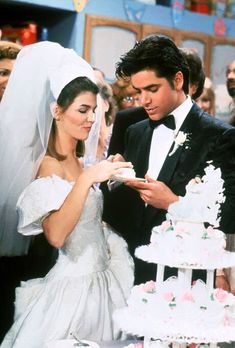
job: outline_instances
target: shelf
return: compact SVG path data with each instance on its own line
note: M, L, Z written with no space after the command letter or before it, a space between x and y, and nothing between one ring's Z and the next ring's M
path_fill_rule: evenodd
M11 0L0 0L0 10L1 14L0 21L0 27L11 24L14 25L25 22L34 22L38 24L38 29L44 27L48 28L48 40L57 42L66 47L70 47L71 35L76 19L77 13L74 8L72 0L39 0L41 1L33 0L27 1L17 0L19 1Z
M75 12L74 5L72 0L1 0L1 1L0 5L5 4L8 6L14 5L12 6L18 6L37 7L42 7L60 10L69 11Z

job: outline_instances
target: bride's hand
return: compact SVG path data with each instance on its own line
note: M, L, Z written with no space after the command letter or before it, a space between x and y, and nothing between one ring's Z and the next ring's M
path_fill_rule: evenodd
M97 164L92 166L88 168L84 171L84 174L87 175L92 182L93 185L93 183L102 182L108 180L114 175L116 175L120 174L122 169L125 168L133 168L133 166L131 162L118 161L112 162L109 159L102 161Z

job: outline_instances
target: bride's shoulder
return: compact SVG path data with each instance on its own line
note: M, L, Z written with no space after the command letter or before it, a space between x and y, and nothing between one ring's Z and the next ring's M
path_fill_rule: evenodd
M37 175L37 177L46 177L54 175L56 175L62 178L63 180L65 177L65 175L64 170L59 160L50 156L46 155L43 160L39 168Z

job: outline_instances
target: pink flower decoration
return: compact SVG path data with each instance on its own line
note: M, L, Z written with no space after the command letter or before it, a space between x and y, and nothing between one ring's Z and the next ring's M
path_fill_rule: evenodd
M223 18L219 17L215 20L214 25L214 31L217 36L225 36L225 35L227 31L226 23L225 22Z
M178 225L175 229L176 236L177 235L182 236L188 231L183 227L178 227Z
M224 321L224 325L226 326L230 326L231 325L231 321L229 317L226 315L225 314Z
M182 301L195 302L195 300L192 294L193 293L188 292L186 293L184 293L182 297Z
M211 226L210 225L207 229L207 232L209 236L213 237L215 235L215 231L217 231Z
M142 284L142 290L145 292L150 292L150 293L155 291L156 287L156 286L155 282L151 280L152 281L149 281L144 284Z
M134 344L134 348L144 348L144 343L142 342L144 341L140 342Z
M228 292L223 290L224 289L217 288L219 289L215 289L214 293L214 297L218 302L223 303L225 302L228 297Z
M169 302L172 302L174 298L174 294L171 292L166 293L164 295L164 299Z
M171 227L171 225L170 221L166 220L162 222L161 227L162 230L165 231Z

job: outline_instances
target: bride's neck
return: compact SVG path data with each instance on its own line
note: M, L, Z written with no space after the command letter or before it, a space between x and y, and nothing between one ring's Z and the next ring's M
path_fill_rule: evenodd
M70 137L70 138L64 136L64 137L57 138L55 144L56 150L62 155L69 159L76 158L76 149L78 141Z

